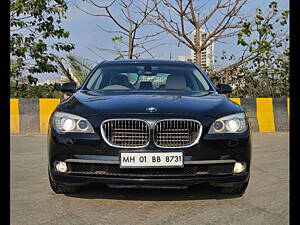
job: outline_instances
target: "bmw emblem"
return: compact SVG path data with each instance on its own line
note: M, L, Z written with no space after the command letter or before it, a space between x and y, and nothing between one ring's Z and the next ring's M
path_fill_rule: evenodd
M157 108L153 107L150 107L146 108L146 111L149 112L156 112L157 110Z

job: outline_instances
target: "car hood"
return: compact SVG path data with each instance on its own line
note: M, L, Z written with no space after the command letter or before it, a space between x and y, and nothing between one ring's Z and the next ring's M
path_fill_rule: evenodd
M61 111L75 114L86 117L101 114L155 114L194 114L218 118L225 115L241 112L241 109L239 105L229 100L223 95L206 93L202 95L188 94L183 95L181 94L172 94L168 93L164 94L150 93L135 93L131 94L125 93L107 93L103 94L87 91L78 91L69 98L70 99L65 100L58 106L57 111ZM158 110L155 112L147 112L146 108L153 107Z

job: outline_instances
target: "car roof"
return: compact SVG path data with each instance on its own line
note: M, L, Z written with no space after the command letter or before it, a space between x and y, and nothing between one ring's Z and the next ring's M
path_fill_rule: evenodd
M100 64L105 65L130 64L149 63L169 65L190 65L188 66L195 65L191 62L185 61L167 60L155 60L137 59L127 59L123 60L114 60L104 61Z

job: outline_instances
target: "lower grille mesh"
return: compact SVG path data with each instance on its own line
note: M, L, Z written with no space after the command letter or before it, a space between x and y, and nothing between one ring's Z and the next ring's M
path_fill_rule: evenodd
M67 163L68 173L73 174L97 175L114 176L139 177L151 177L178 176L176 177L185 176L192 176L208 174L213 175L221 175L232 174L233 164L211 165L185 165L184 168L141 168L137 169L119 168L119 165L96 164L84 163Z

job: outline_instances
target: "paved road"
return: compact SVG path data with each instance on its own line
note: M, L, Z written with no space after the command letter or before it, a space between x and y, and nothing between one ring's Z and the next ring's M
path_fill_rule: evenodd
M36 224L73 224L92 225L97 224L114 225L135 224L139 225L172 224L215 224L251 224L255 225L262 224L276 224L280 225L289 224L289 133L253 133L253 160L250 183L245 195L240 198L235 198L231 196L216 193L210 188L203 186L197 186L182 190L126 190L110 189L103 185L90 186L80 193L67 196L53 194L48 185L47 171L46 136L11 136L11 224L20 224L25 225Z

